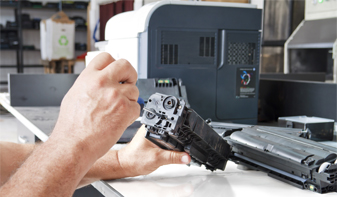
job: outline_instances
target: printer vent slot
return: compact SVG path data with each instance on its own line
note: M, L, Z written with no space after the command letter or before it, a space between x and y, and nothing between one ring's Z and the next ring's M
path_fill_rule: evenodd
M215 43L215 37L200 37L199 42L199 56L204 57L214 57Z
M178 45L174 44L162 44L161 47L161 64L178 64Z
M241 42L229 42L228 49L228 54L227 61L229 65L253 65L255 62L256 45L255 43Z

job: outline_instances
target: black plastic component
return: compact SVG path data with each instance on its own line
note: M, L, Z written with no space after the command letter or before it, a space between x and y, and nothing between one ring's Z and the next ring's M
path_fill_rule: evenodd
M86 26L86 21L83 17L79 16L72 16L74 17L70 17L70 19L75 21L75 26L76 28L80 26Z
M35 50L35 46L33 45L24 45L23 48L23 50Z
M174 96L180 99L184 99L185 102L187 107L189 107L189 103L187 97L186 89L184 85L181 84L183 83L181 79L171 78L152 78L150 79L138 79L137 84L136 84L139 90L140 95L139 96L146 102L148 101L150 96L155 93L160 93Z
M147 131L146 138L162 148L172 150L188 152L194 163L200 165L202 164L212 171L217 169L224 170L230 153L230 148L226 141L219 135L195 112L191 109L187 108L184 100L162 94L156 93L150 97L146 106L144 109L145 113L142 118L141 123L145 124Z
M47 8L53 8L57 9L59 5L59 3L53 3L49 2L44 6Z
M330 119L321 118L315 119L318 117L312 118L314 117L301 116L297 116L295 117L279 117L278 120L278 126L282 127L293 128L300 128L304 130L307 130L307 135L305 136L309 139L316 141L332 141L334 136L334 120Z
M205 165L207 169L214 170L219 169L224 170L228 159L238 164L244 165L252 169L264 171L270 176L302 189L306 189L320 193L337 192L337 148L329 146L304 138L302 129L255 126L248 126L240 128L214 126L213 128L209 125L194 111L186 106L184 101L173 96L156 93L150 97L148 103L144 109L146 112L141 121L145 125L147 132L145 137L163 149L189 152L193 162Z
M18 48L19 40L18 36L17 31L9 31L6 33L4 33L4 37L5 41L4 39L5 44L8 44L8 47L11 49L16 49Z
M21 24L22 28L31 29L33 28L33 24L30 18L30 15L28 14L22 14L21 17Z
M31 2L31 6L34 8L42 8L43 6L42 7L42 2Z
M337 192L337 164L334 164L337 157L337 148L326 145L294 135L299 129L294 129L296 132L292 133L287 132L285 128L271 127L254 126L244 128L240 131L235 132L224 138L231 146L232 154L229 159L236 163L244 165L250 168L267 172L269 176L285 182L294 186L304 189L308 189L318 193ZM320 172L321 166L326 165L323 163L329 163L330 166Z
M27 0L22 0L21 2L21 6L24 7L32 7L32 2L31 2Z
M17 1L1 0L0 2L0 6L3 7L17 7L18 6L18 2Z
M83 2L77 1L75 2L74 3L74 8L79 9L86 9L88 5L88 2L84 2L83 0Z
M41 19L39 18L36 18L32 19L32 28L35 29L40 29L40 23Z
M18 26L17 22L15 22L7 21L6 23L6 27L9 28L17 28Z
M75 50L83 50L83 51L87 49L87 44L85 43L75 43Z
M70 2L64 1L62 1L62 8L65 9L73 9L74 7L74 2L68 1Z

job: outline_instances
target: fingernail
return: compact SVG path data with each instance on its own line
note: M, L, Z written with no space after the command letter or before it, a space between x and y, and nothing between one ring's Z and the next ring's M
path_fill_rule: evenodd
M185 164L188 164L189 163L189 159L187 155L185 155L181 157L181 162Z

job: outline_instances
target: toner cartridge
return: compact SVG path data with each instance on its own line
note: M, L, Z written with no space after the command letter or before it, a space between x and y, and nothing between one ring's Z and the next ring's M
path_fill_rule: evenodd
M208 121L204 121L195 111L185 106L185 101L172 96L156 93L150 97L146 106L141 122L145 125L147 132L145 137L160 147L164 149L183 151L187 152L191 157L193 162L200 165L205 165L208 170L225 170L227 161L230 160L238 164L243 165L249 168L266 172L269 176L285 182L302 189L306 189L320 193L337 192L337 148L329 146L310 140L306 139L305 131L297 129L257 126L249 126L240 128L212 126Z
M230 148L227 142L219 135L194 111L186 107L185 101L172 96L156 93L149 98L142 117L141 123L145 124L147 131L146 138L148 139L163 149L182 151L189 153L193 163L201 165L201 164L205 165L207 169L213 170L218 169L224 170L230 152Z

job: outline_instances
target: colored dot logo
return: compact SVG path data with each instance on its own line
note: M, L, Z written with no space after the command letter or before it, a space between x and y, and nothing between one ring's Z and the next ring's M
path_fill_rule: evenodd
M241 80L242 78L241 83L241 84L246 85L248 85L251 79L251 75L245 71L244 70L242 75L241 76Z
M67 46L68 42L68 40L66 36L65 35L61 35L63 36L60 36L59 40L58 40L60 45L63 46L61 45L66 46Z

